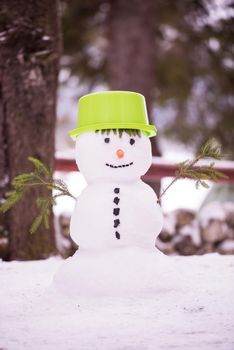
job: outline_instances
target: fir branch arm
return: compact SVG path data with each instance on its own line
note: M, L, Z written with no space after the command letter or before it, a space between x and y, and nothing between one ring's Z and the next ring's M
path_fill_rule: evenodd
M63 196L68 196L74 199L75 198L70 192L67 186L62 179L53 179L53 172L37 159L29 157L29 161L34 165L34 171L29 173L20 174L13 179L11 184L13 188L10 192L6 193L6 199L4 203L0 206L0 212L4 213L10 209L24 197L30 188L35 187L45 187L48 191L48 196L44 198L40 197L36 199L36 203L39 210L39 212L33 223L29 232L34 233L43 222L46 229L50 228L49 227L49 218L53 205L56 205L56 198Z
M196 180L196 189L201 185L206 188L210 188L209 187L205 180L209 180L217 182L221 179L227 179L228 177L223 173L214 169L215 164L213 160L208 166L195 166L199 161L203 159L208 159L221 160L223 156L221 152L221 148L220 144L217 144L213 138L207 141L201 148L199 154L195 158L191 160L187 160L179 164L178 164L174 179L170 182L168 186L162 191L158 198L158 202L160 202L162 197L179 179L183 179L187 177Z

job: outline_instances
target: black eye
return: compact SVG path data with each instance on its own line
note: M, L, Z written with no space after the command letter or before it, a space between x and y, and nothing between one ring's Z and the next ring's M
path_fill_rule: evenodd
M109 143L110 142L110 138L105 138L104 141L105 143Z
M130 144L133 145L135 142L135 140L131 138L130 140Z

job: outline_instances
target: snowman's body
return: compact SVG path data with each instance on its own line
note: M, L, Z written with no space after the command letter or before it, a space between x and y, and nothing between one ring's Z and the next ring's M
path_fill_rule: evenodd
M162 217L160 208L157 204L155 194L151 188L142 181L138 180L130 183L101 182L93 183L87 186L77 200L76 206L71 221L71 238L78 243L82 250L106 251L112 248L132 247L136 246L142 248L154 249L156 236L158 232L158 226L160 226L162 221Z
M155 194L152 189L141 180L141 176L145 174L152 162L152 158L150 140L143 131L132 137L126 131L120 136L118 132L110 131L103 133L94 131L81 134L76 140L76 160L79 168L87 181L87 186L78 198L71 220L70 231L72 239L79 245L79 249L74 256L67 260L55 277L55 281L60 288L78 295L86 295L96 293L103 295L139 292L143 289L152 289L152 282L157 285L160 278L160 262L163 258L161 253L155 247L155 241L162 228L162 213Z
M139 136L131 137L125 132L120 136L112 131L108 133L94 132L86 133L77 138L76 147L76 158L78 166L86 178L88 183L86 188L77 200L75 210L72 216L70 230L72 239L79 244L80 249L105 250L112 248L137 246L142 248L146 247L152 249L154 248L156 236L160 232L162 225L162 214L155 194L151 188L142 181L140 177L147 171L152 161L151 147L149 139L143 132L139 132Z

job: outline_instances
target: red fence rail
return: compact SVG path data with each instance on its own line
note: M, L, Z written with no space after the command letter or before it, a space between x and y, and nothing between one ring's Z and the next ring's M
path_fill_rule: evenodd
M153 182L161 179L164 177L175 177L175 172L177 168L176 164L170 163L165 161L158 157L154 157L153 163L148 171L143 178L146 180ZM224 182L234 183L234 162L228 161L216 161L215 169L222 172L229 177L226 179L221 180ZM60 171L66 172L77 171L78 169L74 159L56 158L55 163L55 170ZM201 163L204 164L206 163Z

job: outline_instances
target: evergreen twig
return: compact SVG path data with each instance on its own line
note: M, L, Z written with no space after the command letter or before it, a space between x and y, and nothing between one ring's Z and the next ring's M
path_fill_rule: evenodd
M48 196L44 198L45 197L40 197L36 198L36 204L39 211L31 226L30 231L31 233L35 233L43 222L45 228L48 229L49 227L49 218L51 214L52 206L56 204L56 199L61 196L68 196L75 199L75 198L70 192L67 186L62 179L53 179L53 174L52 170L48 169L42 162L35 158L29 156L28 160L32 163L34 167L34 171L29 173L24 173L17 176L11 182L13 189L6 193L6 199L4 203L0 206L0 212L4 213L10 209L24 197L31 187L45 187L48 191Z
M209 165L199 166L195 165L201 160L206 159L222 160L223 156L221 152L221 145L216 142L212 137L202 146L199 153L195 158L191 160L187 160L181 163L177 164L177 169L175 173L175 177L174 178L158 197L158 203L172 185L180 179L189 178L194 179L197 190L201 184L205 188L210 188L206 181L209 180L217 182L221 179L226 179L229 177L221 172L214 169L215 161L211 162Z

